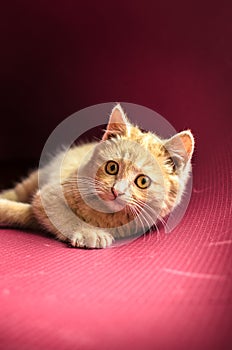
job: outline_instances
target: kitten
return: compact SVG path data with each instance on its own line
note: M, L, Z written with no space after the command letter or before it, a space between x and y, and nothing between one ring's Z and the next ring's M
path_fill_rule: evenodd
M51 162L39 171L35 171L26 179L20 183L13 189L3 191L0 195L0 225L15 226L26 228L44 229L63 241L68 241L73 247L104 248L110 246L115 239L134 237L144 232L167 215L180 203L191 169L191 159L194 148L194 141L192 133L188 130L179 133L167 140L163 140L151 132L144 132L131 123L118 103L113 109L107 127L101 141L71 147L66 153L61 153L53 158Z

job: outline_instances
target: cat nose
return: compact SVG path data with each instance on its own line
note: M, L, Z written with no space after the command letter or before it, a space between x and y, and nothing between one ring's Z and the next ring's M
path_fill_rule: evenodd
M117 196L121 196L125 194L128 190L128 181L124 179L121 180L116 182L111 189L112 192L115 198L119 197Z
M118 196L125 194L124 193L124 192L119 191L121 190L116 190L113 186L111 189L111 191L116 199Z

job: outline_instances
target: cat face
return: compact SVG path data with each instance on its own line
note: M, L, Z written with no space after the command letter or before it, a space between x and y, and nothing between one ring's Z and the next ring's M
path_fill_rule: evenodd
M102 141L97 144L90 159L80 171L80 176L79 189L83 188L81 179L89 179L84 181L84 189L85 199L98 210L107 213L121 212L122 216L129 213L135 216L143 211L143 226L147 228L151 226L155 222L169 213L180 201L185 188L191 166L190 162L193 151L194 144L193 137L190 131L185 131L174 136L170 139L166 140L162 140L154 134L150 132L142 132L138 127L134 126L130 123L119 105L117 105L112 112L107 128L103 136ZM87 191L86 185L89 186Z
M101 184L100 188L97 192L100 198L104 201L104 205L112 211L116 211L121 210L127 206L141 209L145 203L152 203L153 208L159 209L164 197L164 191L162 171L156 159L141 145L131 140L111 138L97 147L93 158L96 165L96 173L94 177L97 184Z

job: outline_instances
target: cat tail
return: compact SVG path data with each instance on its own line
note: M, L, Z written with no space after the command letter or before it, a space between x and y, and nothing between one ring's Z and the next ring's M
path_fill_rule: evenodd
M17 227L29 229L39 229L39 226L34 217L32 209L32 205L28 203L24 203L12 201L7 199L0 199L0 226L11 227Z
M29 203L32 199L34 193L35 193L38 188L38 171L34 171L25 179L21 182L17 184L14 188L2 191L0 194L0 199L6 199L17 202Z

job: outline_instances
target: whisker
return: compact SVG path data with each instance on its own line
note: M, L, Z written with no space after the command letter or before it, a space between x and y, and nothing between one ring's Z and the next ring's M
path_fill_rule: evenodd
M141 200L138 198L126 198L129 210L135 219L135 229L137 233L140 229L143 231L144 239L146 239L146 232L150 241L153 230L151 228L155 228L157 233L157 237L160 238L160 232L159 228L157 224L157 219L161 223L163 227L168 229L168 225L155 208L151 207L148 203ZM66 193L73 193L75 190L75 195L79 198L84 198L82 197L90 198L94 196L107 193L109 190L102 181L100 181L95 178L84 176L73 175L69 179L65 181L63 185ZM75 185L78 188L70 188L68 187Z
M160 240L160 231L158 225L156 224L156 220L154 220L154 219L149 213L149 217L150 216L152 220L152 224L150 228L151 232L152 231L152 227L155 227L157 234L157 235ZM156 219L157 219L159 215L157 213L154 208L150 207L147 203L143 203L146 205L144 205L146 209L147 210L151 212L151 214L155 214Z
M138 219L142 227L143 237L144 240L145 238L146 234L145 236L146 230L144 224L141 218L138 214L135 208L134 207L130 207L133 213L135 218ZM137 221L138 220L135 220L136 224L136 232L137 230L137 226L138 228Z
M146 225L146 228L144 224L143 222L143 227L144 233L145 235L145 233L150 231L151 223L151 218L149 214L142 210L144 209L142 208L141 207L137 202L134 207L136 211L139 219L140 219L140 223L141 221L141 220L145 221ZM142 220L141 218L142 216Z
M154 208L150 207L147 203L142 202L141 200L137 199L137 201L134 201L135 205L137 205L141 211L141 216L142 214L145 218L147 223L148 223L149 227L149 233L152 233L152 227L154 226L156 229L158 237L160 237L160 232L158 227L154 219L150 214L155 214L156 219L158 216Z

